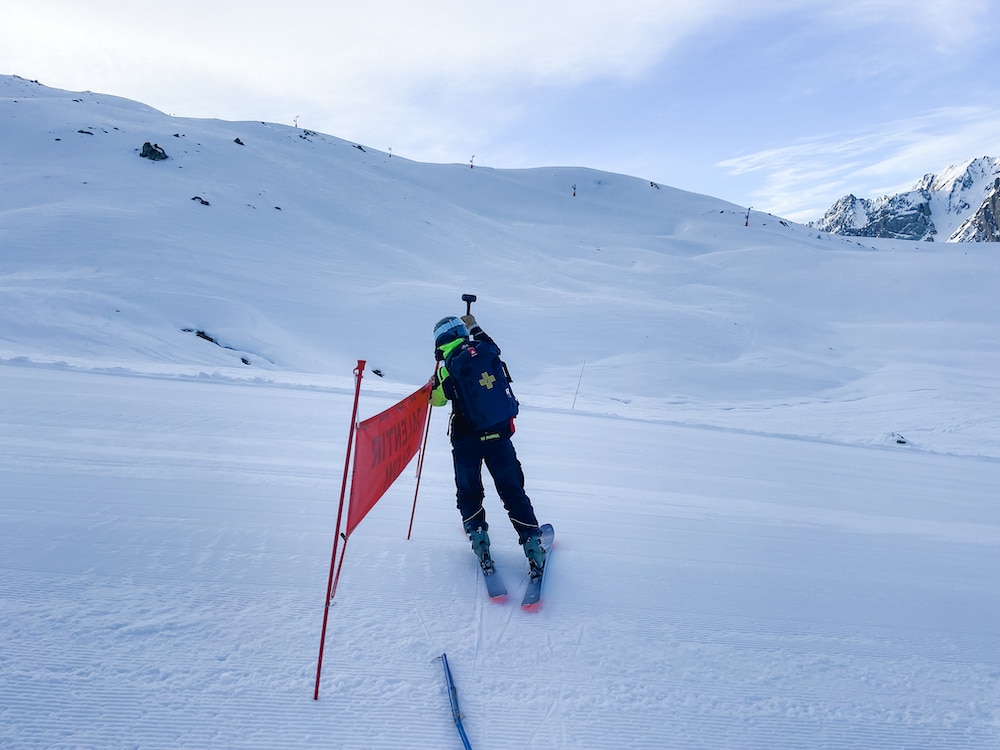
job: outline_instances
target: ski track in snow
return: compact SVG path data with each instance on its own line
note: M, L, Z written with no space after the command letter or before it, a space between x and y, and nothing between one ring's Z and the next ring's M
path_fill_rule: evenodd
M412 467L351 537L331 617L320 701L311 699L350 398L340 393L1 366L0 460L5 468L0 545L0 746L9 748L458 748L438 656L447 651L473 748L992 748L998 746L1000 617L995 582L1000 546L1000 462L845 445L527 409L515 438L538 514L558 528L541 609L520 610L527 565L494 495L487 498L497 563L510 592L504 603L490 601L457 520L443 418L435 416L412 541L405 541L412 491Z

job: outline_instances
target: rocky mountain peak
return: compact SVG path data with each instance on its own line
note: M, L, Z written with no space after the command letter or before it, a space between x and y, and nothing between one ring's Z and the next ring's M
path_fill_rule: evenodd
M838 200L814 226L834 234L928 241L969 242L1000 242L998 219L1000 215L1000 158L983 156L958 165L950 166L938 174L926 173L910 191L869 199L849 195Z

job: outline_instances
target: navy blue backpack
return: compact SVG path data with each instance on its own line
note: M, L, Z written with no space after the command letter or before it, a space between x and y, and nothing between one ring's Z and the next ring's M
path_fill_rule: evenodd
M460 411L475 430L485 430L510 420L518 414L518 402L512 391L506 366L500 358L500 351L495 344L484 341L472 341L459 347L449 354L445 361L449 376L453 381Z

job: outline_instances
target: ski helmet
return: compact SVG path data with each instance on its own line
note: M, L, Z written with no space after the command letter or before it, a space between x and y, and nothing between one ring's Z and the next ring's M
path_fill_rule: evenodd
M452 341L459 338L468 338L469 332L464 322L459 318L455 316L448 316L438 321L434 328L435 346L439 347Z

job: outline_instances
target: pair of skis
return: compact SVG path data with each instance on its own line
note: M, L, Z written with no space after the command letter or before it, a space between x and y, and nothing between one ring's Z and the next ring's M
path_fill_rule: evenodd
M539 603L541 599L541 593L545 570L548 566L548 559L551 552L554 536L554 530L551 524L544 524L540 528L541 543L546 553L546 563L540 576L535 579L530 579L522 601L522 607L531 608ZM462 713L459 707L457 692L446 654L442 653L438 658L442 661L451 709L452 717L465 750L472 750L471 745L464 727ZM483 569L484 579L490 599L507 596L507 589L497 573L494 564L489 574Z
M539 529L542 545L546 553L546 564L543 568L540 576L535 579L530 579L521 604L522 607L529 608L540 603L545 570L548 566L548 559L551 551L554 538L554 527L550 524L543 524ZM505 585L493 567L493 572L488 574L484 569L483 575L489 597L492 599L506 596L508 592Z

